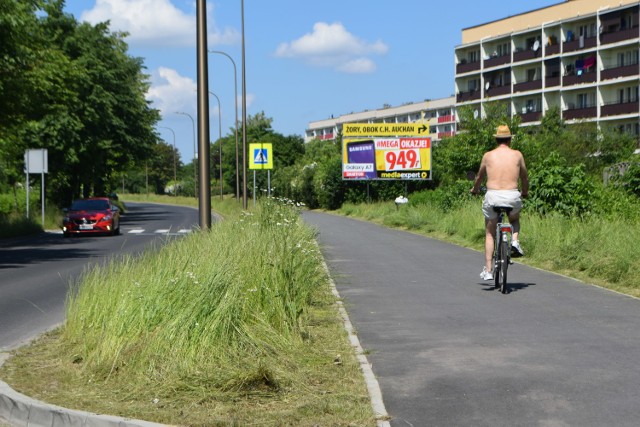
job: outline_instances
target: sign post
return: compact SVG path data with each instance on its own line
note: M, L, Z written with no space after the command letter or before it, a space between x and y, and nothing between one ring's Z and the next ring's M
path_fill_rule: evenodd
M25 152L24 158L25 162L26 184L26 195L27 199L26 204L26 215L29 219L29 204L30 200L29 197L30 193L29 184L29 174L34 173L41 173L41 208L42 224L44 227L45 217L45 183L44 174L48 173L48 153L47 149L30 149Z
M268 195L270 196L271 189L270 180L270 171L273 167L273 152L271 143L256 143L252 144L249 144L249 169L253 169L253 191L254 207L256 203L256 170L268 170Z

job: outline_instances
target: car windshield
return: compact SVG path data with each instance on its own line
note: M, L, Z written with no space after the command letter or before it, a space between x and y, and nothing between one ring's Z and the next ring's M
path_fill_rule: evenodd
M87 211L108 210L109 208L109 203L105 200L77 200L72 203L71 210L78 211Z

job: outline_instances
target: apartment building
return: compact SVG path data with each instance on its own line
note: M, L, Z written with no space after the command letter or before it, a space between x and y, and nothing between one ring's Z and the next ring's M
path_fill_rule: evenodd
M445 137L454 135L456 130L455 97L449 97L415 103L408 103L398 107L386 106L381 109L352 113L317 121L310 122L308 128L305 132L305 143L314 139L327 140L334 140L341 131L343 123L404 123L423 122L429 125L430 131L430 137L433 142L437 142Z
M519 115L523 126L539 124L546 111L555 106L559 107L563 119L568 123L583 121L596 122L600 127L611 126L640 137L639 59L640 45L639 13L640 1L567 0L561 3L462 30L462 44L455 48L455 107L470 106L482 114L486 103L496 101L506 102L511 115Z

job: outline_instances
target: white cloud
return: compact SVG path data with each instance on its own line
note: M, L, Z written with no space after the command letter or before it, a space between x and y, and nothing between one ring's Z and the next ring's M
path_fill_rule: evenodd
M161 67L152 74L151 79L151 86L148 91L146 98L152 102L152 107L160 110L162 116L166 116L174 113L177 111L186 111L196 116L197 92L197 83L191 78L182 76L175 70L163 67ZM218 104L213 98L210 102L210 114L218 113ZM252 105L255 99L255 95L248 93L246 98L248 108ZM239 95L238 100L239 110L242 100Z
M379 40L374 43L369 43L353 35L340 23L329 24L322 22L318 22L313 26L313 31L289 43L281 43L274 54L278 57L289 58L301 58L314 66L330 66L339 71L351 73L371 73L377 68L370 56L375 55L382 55L388 52L388 46Z
M356 74L371 73L375 71L376 67L374 62L368 58L357 58L340 65L336 68L340 71L347 73Z
M147 99L153 102L153 107L159 109L163 116L178 111L187 111L191 112L195 110L197 84L193 79L181 76L178 72L172 69L161 67L157 71L152 77L152 85L147 94Z
M111 24L110 29L116 31L123 31L129 33L127 40L129 44L147 46L188 46L195 45L196 40L196 15L189 15L174 6L170 0L97 0L93 9L84 12L81 16L81 20L95 24L109 20ZM240 39L239 32L232 28L218 29L212 16L212 8L209 7L207 25L209 33L208 42L210 46L236 44Z

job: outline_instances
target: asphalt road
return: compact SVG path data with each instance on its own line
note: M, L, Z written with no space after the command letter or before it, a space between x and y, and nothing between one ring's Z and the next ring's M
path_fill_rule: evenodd
M137 254L153 245L159 245L189 232L198 222L198 212L192 208L151 204L127 203L127 211L121 218L121 236L85 236L64 238L60 232L49 232L34 236L17 239L0 240L0 352L17 347L41 333L64 321L64 304L69 286L85 269L96 263L104 262L111 257L126 254Z
M484 263L482 253L401 231L387 229L367 222L316 212L304 212L304 219L319 230L318 239L338 290L379 383L391 426L464 426L619 427L640 425L640 301L557 275L517 264L510 267L508 276L514 290L505 296L478 277Z

